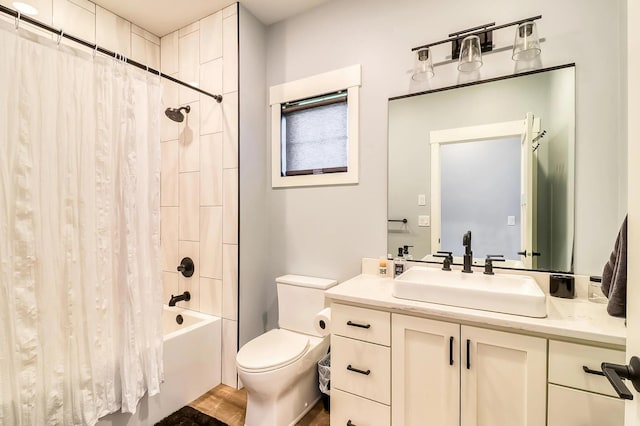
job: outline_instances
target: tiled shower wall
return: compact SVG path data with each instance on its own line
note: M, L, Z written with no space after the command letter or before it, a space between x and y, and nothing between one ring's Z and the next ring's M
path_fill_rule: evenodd
M189 290L193 296L190 302L180 304L191 309L222 317L222 382L237 387L235 360L237 349L238 260L238 29L237 3L161 38L87 0L29 0L39 11L35 19L118 53L215 94L223 94L225 100L220 104L211 98L163 79L163 108L189 104L192 110L183 123L174 123L162 115L161 238L164 300L168 303L170 295ZM179 276L175 269L183 257L192 257L197 271L190 279ZM47 37L55 36L23 22L22 26ZM13 9L12 0L0 0L0 4ZM0 14L0 19L13 22L13 18ZM63 43L82 48L74 43L63 39Z
M176 123L162 116L161 232L164 294L167 303L171 295L190 291L191 301L179 304L194 310L222 317L222 382L228 385L236 387L235 357L237 350L238 258L238 28L237 5L235 4L161 38L161 71L209 92L223 95L223 101L219 104L212 98L166 80L163 81L163 108L190 105L190 112L182 123ZM197 269L192 277L186 279L175 271L183 257L191 257Z
M151 68L158 69L160 65L160 38L101 7L87 0L29 0L29 3L38 8L39 13L33 18L92 43L96 43L105 48L122 54L126 57L141 63L148 64ZM55 38L56 36L23 22L22 26L46 36ZM13 0L0 0L0 4L13 9ZM77 48L82 48L78 44L63 39L63 43L68 43ZM14 18L2 14L3 19L13 22Z

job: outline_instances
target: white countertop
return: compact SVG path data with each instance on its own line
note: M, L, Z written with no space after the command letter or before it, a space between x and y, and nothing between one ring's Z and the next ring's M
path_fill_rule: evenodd
M366 306L383 310L431 317L446 320L505 328L543 335L552 338L578 339L597 343L624 347L626 343L626 334L625 319L608 316L605 304L594 303L584 299L563 299L547 295L547 318L535 318L415 301L395 298L392 294L392 279L373 275L361 274L326 291L326 298L332 301Z

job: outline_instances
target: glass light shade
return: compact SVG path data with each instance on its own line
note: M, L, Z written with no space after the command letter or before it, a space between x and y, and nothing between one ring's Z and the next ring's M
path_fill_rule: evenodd
M431 55L429 47L428 48L420 49L416 52L415 61L414 72L411 78L415 81L423 81L433 77L434 73Z
M480 38L476 35L466 37L462 40L458 65L458 70L462 72L471 72L480 68L483 65L480 42Z
M541 53L537 32L536 23L531 21L519 24L517 28L515 38L512 56L512 59L516 61L530 61Z

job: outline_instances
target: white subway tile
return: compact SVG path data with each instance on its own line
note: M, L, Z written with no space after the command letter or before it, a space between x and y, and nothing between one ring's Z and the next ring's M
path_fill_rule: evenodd
M238 168L238 129L239 125L238 120L238 92L225 94L223 103L224 131L223 154L223 168Z
M97 44L105 48L124 55L129 58L131 54L131 23L120 17L101 7L96 6L96 40Z
M132 33L131 36L131 59L141 63L146 64L146 45L145 47L146 40L138 34Z
M178 51L179 47L179 35L178 30L161 38L161 71L166 74L175 74L179 72L179 55Z
M174 269L178 266L183 258L187 257L191 258L194 263L195 269L194 274L190 277L185 277L180 273L178 274L179 278L179 294L181 294L185 291L189 291L191 298L189 302L180 302L180 305L189 309L199 311L200 307L200 300L199 296L200 292L200 283L199 279L200 259L199 246L198 242L186 241L179 241L179 258Z
M203 277L201 275L200 280L200 312L221 317L222 295L222 281Z
M229 17L237 14L237 3L235 3L223 9L223 18L227 18Z
M178 207L161 207L161 265L163 271L175 271L177 266L176 261L178 257L178 234L179 212Z
M200 111L199 102L189 102L190 111L185 117L184 121L180 123L179 146L180 172L186 172L199 171L200 165Z
M199 21L195 21L187 26L180 29L179 32L179 37L183 37L192 33L199 30L200 26Z
M227 319L237 320L238 292L238 246L234 244L224 244L223 249L223 288L222 293L223 297L222 312L222 316Z
M213 134L202 135L200 139L200 200L201 206L222 206L223 169L222 164L222 154L223 150L222 145L223 136L221 132Z
M223 243L228 244L238 244L238 169L223 169Z
M236 15L223 19L223 56L224 60L223 67L223 92L225 93L238 91L238 26L237 17Z
M179 241L199 241L199 214L200 210L199 195L199 172L191 172L189 173L180 173L179 182Z
M200 207L200 250L202 262L200 270L200 275L209 278L222 279L223 248L222 239L222 207Z
M159 46L161 42L159 37L134 24L132 24L132 33L136 34L142 37L146 40L151 42Z
M163 303L168 304L169 301L172 295L176 295L179 294L179 280L177 272L170 272L162 271L163 289Z
M236 358L237 350L237 321L233 321L224 319L222 321L222 384L236 388L237 384Z
M201 89L213 94L222 94L223 89L222 85L223 75L223 59L216 59L200 65L200 87Z
M146 60L145 64L152 68L156 70L160 70L160 47L159 45L145 39L145 46Z
M200 59L201 63L207 62L222 57L222 10L205 18L200 21Z
M199 55L199 32L196 31L185 36L181 36L179 42L179 70L180 80L195 87L199 87L199 80L200 76L199 69L200 64ZM180 102L185 103L199 100L199 93L184 86L180 86Z
M166 108L177 108L179 105L179 95L178 97L179 90L177 84L163 78L161 79L162 97L162 105L163 113ZM179 139L180 123L175 122L162 114L160 119L161 127L161 141L166 141Z
M178 188L179 175L178 168L178 141L169 141L161 143L161 206L173 206L177 207L179 205Z
M201 113L201 121L200 130L201 134L208 134L222 132L224 128L223 121L223 105L225 101L223 99L223 103L219 103L212 97L205 95L200 95Z
M96 32L96 24L95 5L92 7L84 7L74 2L67 0L53 0L53 26L60 28L66 33L70 34L95 44ZM77 49L80 45L71 41L66 42Z
M85 9L93 14L97 13L96 12L96 5L92 2L88 0L69 0L70 2L76 5Z

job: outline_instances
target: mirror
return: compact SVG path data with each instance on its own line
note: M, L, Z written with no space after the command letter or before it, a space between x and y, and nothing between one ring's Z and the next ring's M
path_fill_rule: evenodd
M399 247L408 246L412 260L439 261L437 251L453 252L454 263L460 263L463 252L462 235L468 230L472 230L472 247L475 264L483 264L486 255L504 255L504 267L567 272L573 272L575 138L575 68L573 64L390 99L389 104L388 179L388 252L396 256Z

